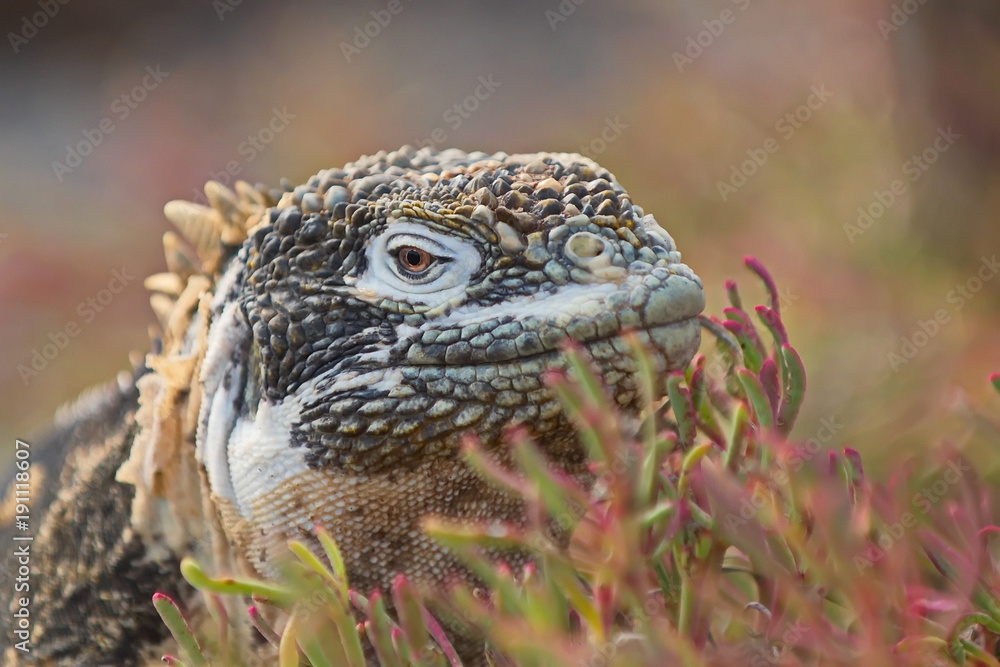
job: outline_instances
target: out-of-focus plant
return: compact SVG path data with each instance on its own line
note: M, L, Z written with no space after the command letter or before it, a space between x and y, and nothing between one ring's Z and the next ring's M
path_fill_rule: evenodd
M470 435L463 453L482 475L526 499L528 523L503 529L429 520L424 528L458 554L483 584L478 589L457 585L447 592L420 593L401 575L386 598L377 591L366 598L347 587L342 560L329 534L317 529L327 562L321 561L302 543L289 544L295 557L281 583L208 578L192 560L181 564L185 577L205 595L215 630L198 638L173 601L159 594L154 601L185 658L165 657L172 665L240 664L251 649L233 645L220 596L237 594L283 610L281 633L271 629L255 605L247 611L262 636L277 646L280 665L363 665L368 657L385 666L461 664L445 632L428 609L469 626L493 664L536 665L996 665L1000 632L1000 576L994 564L991 540L1000 532L990 516L991 498L971 467L953 447L939 447L930 465L907 462L884 484L868 479L855 450L827 451L816 437L801 442L790 437L805 391L805 372L782 323L775 284L756 259L745 263L765 283L770 304L745 311L735 281L726 283L730 304L722 318L703 317L703 325L717 340L716 354L696 357L685 371L662 376L636 337L629 338L644 406L638 421L621 415L583 351L567 347L568 372L547 375L588 452L594 481L587 487L553 470L523 427L508 432L518 469L500 469ZM485 550L500 547L527 550L534 558L521 572L485 558ZM989 379L1000 392L1000 373Z

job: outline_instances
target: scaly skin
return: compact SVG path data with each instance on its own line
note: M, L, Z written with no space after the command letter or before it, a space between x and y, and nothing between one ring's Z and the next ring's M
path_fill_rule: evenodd
M611 174L587 158L572 154L491 155L403 148L319 173L302 186L264 194L242 186L239 197L212 186L213 209L173 202L166 211L211 255L203 265L205 276L153 281L176 301L160 309L167 331L164 353L149 359L155 378L141 381L140 433L120 479L137 486L137 504L148 509L150 498L165 498L168 507L183 503L171 482L180 473L164 461L179 455L204 471L203 495L211 503L171 517L132 508L133 522L169 523L168 527L135 526L147 541L165 542L168 559L192 550L211 553L220 568L239 563L272 577L290 539L308 539L317 522L333 533L344 555L350 584L359 590L386 589L398 571L422 585L437 585L467 574L455 558L419 530L425 516L476 522L523 521L522 500L480 479L458 456L460 439L473 432L502 465L511 463L502 435L505 425L521 422L535 432L552 464L586 482L586 459L554 397L541 380L543 370L564 367L558 349L569 339L590 351L619 405L633 411L638 399L631 362L619 333L631 329L652 347L663 370L683 368L699 345L698 315L704 304L700 281L681 261L670 236L636 205ZM190 539L199 526L219 520L215 541ZM215 231L200 236L191 232L193 221ZM516 566L521 555L503 555Z

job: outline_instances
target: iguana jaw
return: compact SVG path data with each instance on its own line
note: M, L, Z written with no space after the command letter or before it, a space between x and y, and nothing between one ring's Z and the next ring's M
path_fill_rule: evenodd
M469 473L453 455L462 433L478 430L487 446L497 446L497 439L484 434L501 428L447 428L428 436L427 426L461 419L470 403L442 415L441 403L462 394L458 388L462 378L492 387L493 412L485 413L479 424L521 421L534 428L551 444L572 439L555 400L539 379L545 369L563 367L558 344L552 348L501 362L449 366L392 361L393 354L381 354L381 367L331 371L312 380L275 405L263 397L254 411L241 413L239 396L243 389L239 373L220 380L214 393L205 393L212 409L199 447L227 535L261 572L272 576L286 540L308 534L315 523L326 524L345 545L357 545L346 557L363 563L372 528L339 520L347 510L364 513L364 499L396 492L401 503L417 505L414 493L431 509L435 504L409 479L444 490L436 476L446 470L456 479ZM640 342L648 345L665 370L684 366L699 345L699 327L696 317L702 306L701 289L687 278L671 274L665 282L673 287L671 309L625 310L652 323L672 318L677 321L633 330ZM387 418L399 426L413 420L423 425L400 439L387 438L366 453L353 450L351 441L371 447L369 434L339 434L339 457L318 466L310 455L329 451L323 443L310 447L308 414L348 403L359 403L357 411L338 420L337 427L347 426L360 410L385 402L385 409L365 418L369 424ZM619 403L628 408L638 399L628 347L618 334L574 339L588 350ZM572 322L595 303L604 313L623 291L636 286L610 285L602 291L605 299L565 299L562 313L553 315L553 304L541 298L534 307L522 310L517 322L530 327L537 314L547 312L550 326ZM235 358L249 343L249 331L234 311L230 334L213 336L219 358ZM417 391L441 394L415 413L405 406ZM517 503L501 494L492 501L514 518ZM400 341L413 341L426 332L400 325ZM412 548L435 554L436 546L414 536ZM407 520L416 523L427 511L414 512ZM462 485L479 488L473 474ZM654 289L646 303L657 303ZM391 450L405 450L395 459Z

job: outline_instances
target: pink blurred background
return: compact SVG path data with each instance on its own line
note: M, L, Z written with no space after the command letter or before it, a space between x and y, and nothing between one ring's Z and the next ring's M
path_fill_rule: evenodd
M128 366L128 352L145 349L152 316L141 279L163 268L160 237L169 228L160 211L167 200L192 197L203 182L229 169L250 182L298 181L367 153L434 138L465 149L590 151L669 232L708 288L710 313L721 312L725 278L737 277L752 304L764 295L740 264L746 253L760 257L783 287L785 320L809 370L810 389L797 435L860 448L876 470L942 438L967 443L984 467L997 457L978 441L983 428L953 412L963 401L1000 412L985 378L1000 367L1000 278L988 260L1000 253L1000 5L987 0L633 1L441 2L410 0L358 2L146 1L6 2L0 12L5 41L0 46L0 194L5 205L0 227L0 387L0 454L9 455L14 439L37 435L61 403ZM25 380L17 369L53 339L66 343L43 371ZM88 298L101 299L116 271L136 276L98 312ZM78 164L68 155L69 147L98 142ZM80 332L67 341L59 335L74 324Z

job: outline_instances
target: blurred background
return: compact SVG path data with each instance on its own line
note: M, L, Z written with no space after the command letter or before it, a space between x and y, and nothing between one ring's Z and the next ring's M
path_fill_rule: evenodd
M984 471L996 467L983 424L970 417L968 407L1000 415L1000 399L988 389L987 375L1000 367L1000 59L1000 5L993 0L679 0L483 2L413 0L325 2L37 0L5 2L0 10L0 196L4 203L0 229L0 454L9 457L16 437L33 438L61 404L129 366L128 352L146 349L152 317L141 279L164 268L160 238L169 227L160 210L167 200L196 197L205 180L301 181L318 170L407 143L514 152L544 150L586 152L612 171L641 205L669 231L706 286L711 314L724 308L723 280L737 278L749 303L759 303L764 293L741 264L744 254L762 259L781 287L784 318L809 371L809 392L797 436L862 450L870 469L888 471L901 459L943 439L968 446Z

